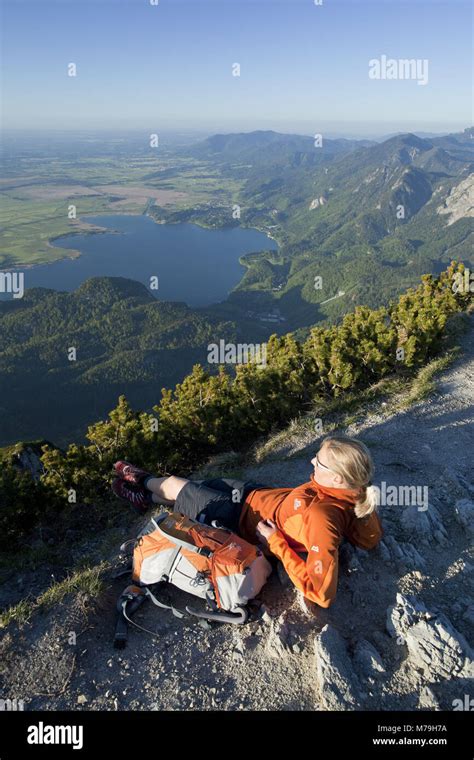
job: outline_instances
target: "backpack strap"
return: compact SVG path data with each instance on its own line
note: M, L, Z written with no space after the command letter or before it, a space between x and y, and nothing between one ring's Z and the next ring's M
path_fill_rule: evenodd
M185 617L185 613L180 610L172 605L169 605L159 601L150 590L147 586L144 588L145 593L151 600L158 607L171 610L176 617L181 618Z
M165 581L168 582L178 558L181 552L181 547L177 546L172 551L172 553L163 572L161 577L161 581Z
M117 603L117 610L118 614L114 639L114 647L118 649L122 649L126 646L128 635L127 623L132 625L140 630L155 636L161 635L161 632L149 630L135 622L131 617L148 596L153 602L158 607L171 610L175 616L181 618L185 617L187 613L180 610L172 605L169 605L159 601L148 587L140 587L132 586L125 589Z

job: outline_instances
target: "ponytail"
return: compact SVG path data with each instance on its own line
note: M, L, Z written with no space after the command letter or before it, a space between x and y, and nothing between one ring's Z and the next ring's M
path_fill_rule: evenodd
M377 508L380 502L379 495L379 489L370 483L366 486L362 487L362 498L356 501L354 508L354 512L357 518L363 518L373 513Z

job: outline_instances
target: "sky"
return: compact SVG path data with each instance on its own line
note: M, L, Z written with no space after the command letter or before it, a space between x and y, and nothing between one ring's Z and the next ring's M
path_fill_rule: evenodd
M440 132L461 130L472 124L472 23L470 3L463 0L322 0L322 4L307 0L157 0L99 0L2 0L2 127L12 129L104 129L145 129L151 133L172 129L207 130L211 132L271 129L311 134L322 132L355 136L371 136L399 131ZM395 67L396 78L369 78L369 61L382 61L382 55L389 59L416 59L421 67L416 78L405 79ZM68 64L76 65L76 76L68 76ZM233 64L240 65L240 76L233 76Z

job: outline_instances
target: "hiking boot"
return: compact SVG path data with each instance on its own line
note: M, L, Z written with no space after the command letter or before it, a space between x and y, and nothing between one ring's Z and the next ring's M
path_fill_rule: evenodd
M152 474L129 463L123 460L119 460L114 464L114 468L120 479L136 485L141 485L144 479L148 477L153 477Z
M153 503L152 494L143 487L133 485L120 478L113 479L111 486L112 490L115 495L120 498L128 501L139 514L144 514Z

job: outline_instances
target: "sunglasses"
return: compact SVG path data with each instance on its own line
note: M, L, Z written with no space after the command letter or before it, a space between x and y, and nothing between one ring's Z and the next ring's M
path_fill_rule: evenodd
M317 466L322 469L327 470L331 472L333 472L330 468L320 462L318 458L318 455L316 454L315 458Z

